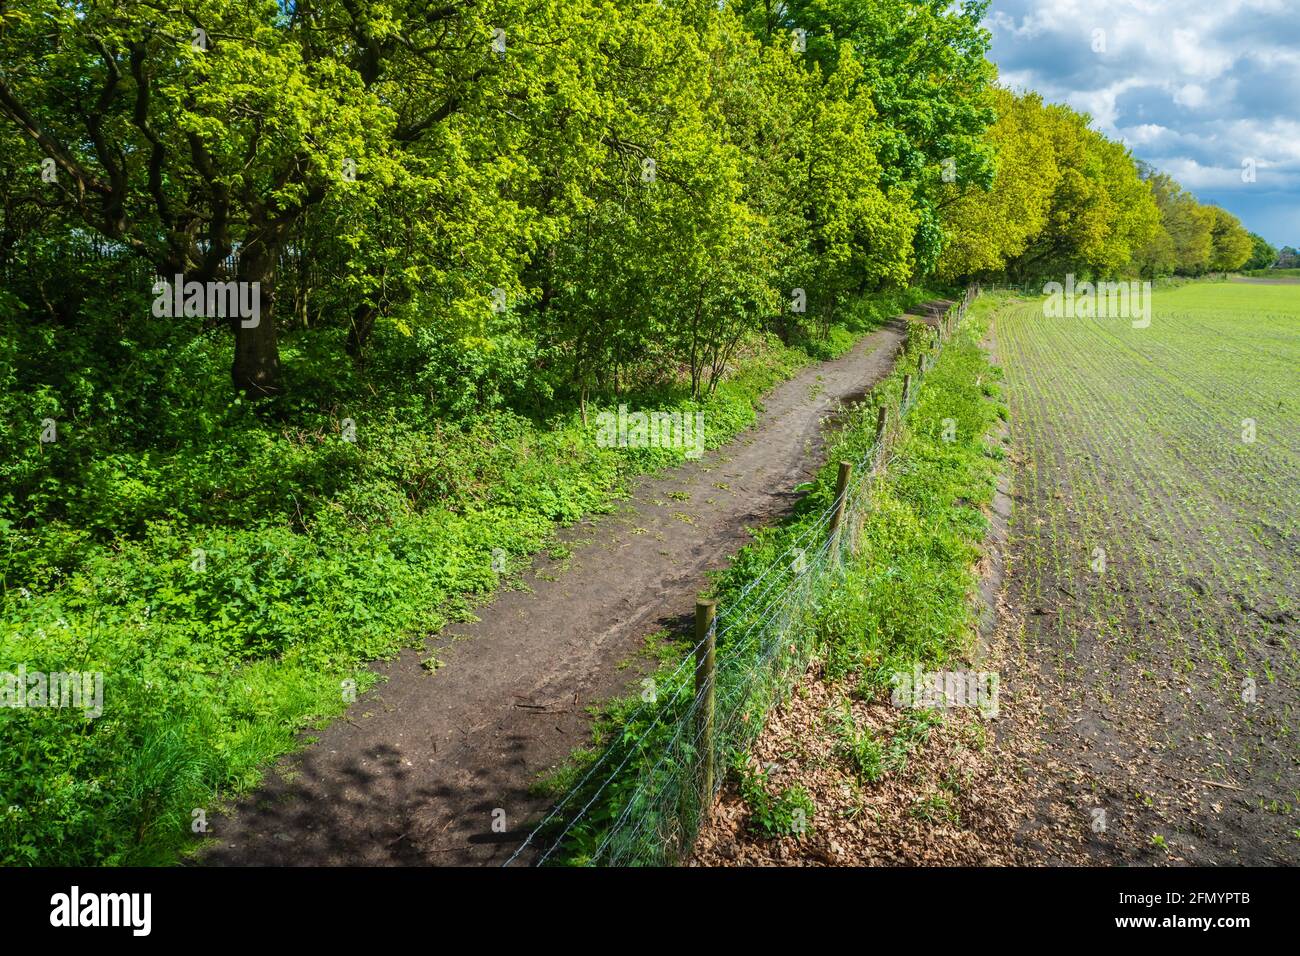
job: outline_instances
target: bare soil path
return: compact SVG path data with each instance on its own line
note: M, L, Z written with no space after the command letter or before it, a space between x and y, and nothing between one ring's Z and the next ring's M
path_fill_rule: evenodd
M497 864L509 857L548 802L529 791L536 778L590 738L588 707L625 691L636 681L638 669L623 667L656 631L685 629L708 571L720 568L749 538L748 530L788 514L799 496L793 489L814 474L822 455L822 423L843 401L858 397L887 374L905 335L905 323L896 320L866 337L839 360L810 366L768 394L756 425L702 459L639 481L619 511L582 522L559 535L571 554L561 563L540 555L519 589L501 592L474 623L449 627L433 648L444 665L433 675L420 664L425 655L410 650L376 669L387 678L319 736L318 742L283 763L256 792L212 825L214 841L198 861L218 865L284 865Z

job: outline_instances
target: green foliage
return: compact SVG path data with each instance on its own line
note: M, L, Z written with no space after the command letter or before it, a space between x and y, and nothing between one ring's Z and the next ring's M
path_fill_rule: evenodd
M434 341L387 333L376 340L367 374L304 332L285 338L286 355L303 354L291 399L258 409L227 393L216 336L194 336L171 324L126 327L112 340L98 322L69 328L42 326L12 314L0 323L0 403L16 427L1 434L0 671L98 671L104 673L105 714L92 721L66 710L0 710L0 748L13 757L0 768L0 789L6 796L1 857L9 863L159 863L193 841L190 813L254 785L270 761L298 746L296 734L344 712L347 680L360 692L375 678L364 666L464 615L501 582L502 573L548 543L556 527L609 507L633 475L681 462L681 450L601 448L573 410L538 423L510 408L491 373L458 382L462 390L426 393L382 387L436 373L444 358L424 352ZM688 382L650 379L630 399L655 407L703 410L710 448L752 423L762 392L809 359L768 336L748 339L735 367L707 400L691 402ZM57 441L40 442L45 417L57 424ZM345 440L344 419L351 419L355 441ZM181 382L210 383L198 391L179 387Z
M754 833L768 837L794 836L801 839L812 833L815 804L811 796L802 785L794 784L774 793L769 778L769 773L761 768L754 768L744 761L738 761L734 768L739 780L739 790L749 812L748 827Z
M738 7L747 24L768 43L788 47L801 29L807 59L826 75L846 74L840 78L865 105L859 109L869 122L873 151L883 168L882 187L887 194L909 196L916 214L900 226L906 230L910 256L920 276L933 272L946 240L938 212L945 191L943 171L949 164L964 181L987 189L992 175L994 149L983 137L994 117L989 91L996 72L985 58L990 35L980 25L988 3L980 0L953 5L935 0L872 0L803 0L777 5L747 0ZM846 46L854 51L852 59L845 57Z
M905 770L911 757L920 751L929 738L931 730L942 723L942 716L938 711L927 709L908 709L903 711L892 735L883 741L868 727L860 730L846 701L835 717L835 755L844 760L862 782L869 784L878 782L890 773L900 773Z
M837 737L836 754L846 761L860 779L868 783L873 783L881 779L885 772L885 749L870 728L859 729L855 720L850 706L846 702L837 716L836 733Z
M1218 207L1208 207L1213 210L1214 220L1211 233L1212 251L1209 265L1211 270L1223 272L1235 271L1243 266L1251 256L1254 250L1254 243L1250 235L1235 216Z
M1272 266L1278 260L1278 250L1259 235L1250 232L1250 237L1252 244L1251 254L1245 263L1241 267L1244 271L1263 270Z
M1150 265L1158 273L1174 272L1186 275L1200 275L1209 268L1213 247L1212 236L1215 213L1208 207L1201 206L1196 200L1168 175L1144 168L1144 173L1160 212L1161 229L1157 234L1157 248L1150 256Z
M995 157L996 171L989 187L959 178L944 188L940 207L948 240L938 271L945 280L1006 277L1020 285L1073 272L1077 277L1200 275L1209 270L1232 271L1252 256L1271 264L1271 247L1251 240L1235 217L1215 207L1201 205L1172 178L1135 159L1122 147L1091 128L1089 118L1062 105L1044 104L1038 95L997 89L992 95L998 118L984 136Z
M1051 105L1038 110L1036 122L1047 136L1055 163L1057 179L1044 228L1030 240L1024 252L1008 262L1008 272L1019 280L1071 274L1106 277L1133 271L1135 256L1150 242L1159 220L1157 205L1128 151L1089 127L1089 118L1063 106Z
M1017 95L999 88L993 95L998 117L986 136L996 151L997 170L988 193L972 187L954 171L954 183L945 187L945 200L941 205L948 241L939 269L940 276L950 280L965 276L996 275L1025 251L1027 244L1045 230L1053 193L1061 177L1045 125L1042 100L1036 94Z

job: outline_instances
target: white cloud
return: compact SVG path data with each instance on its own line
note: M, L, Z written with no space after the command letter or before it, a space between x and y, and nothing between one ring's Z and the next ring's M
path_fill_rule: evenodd
M1205 104L1206 100L1206 93L1204 88L1197 84L1188 84L1176 89L1173 96L1173 100L1176 104L1190 108L1195 109Z
M1167 127L1156 124L1141 124L1137 126L1129 128L1127 142L1131 145L1141 145L1158 142L1170 132Z
M1127 144L1141 158L1177 177L1187 188L1212 190L1231 209L1233 193L1240 195L1243 209L1262 210L1261 192L1279 192L1278 206L1300 207L1300 13L1294 0L995 0L985 22L993 35L992 55L1007 86L1038 91L1048 100L1062 102L1092 115L1095 127ZM1241 182L1241 162L1250 158L1256 163L1256 182ZM1096 50L1094 30L1104 31L1104 49ZM1296 223L1288 242L1300 241L1300 222Z

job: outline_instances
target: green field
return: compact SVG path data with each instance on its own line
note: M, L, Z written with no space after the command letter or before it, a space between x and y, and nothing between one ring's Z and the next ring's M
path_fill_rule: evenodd
M1294 859L1300 786L1295 729L1297 723L1300 518L1300 286L1198 283L1156 290L1150 327L1136 329L1128 319L1046 318L1040 301L1007 303L997 323L997 344L1006 375L1017 459L1011 602L1025 618L1024 647L1057 679L1069 730L1058 743L1084 772L1079 805L1108 806L1119 821L1094 849L1105 857L1133 858L1133 847L1171 828L1185 839L1189 859L1204 862ZM1173 797L1185 782L1207 778L1219 786L1217 803L1203 792ZM1252 797L1223 801L1235 786ZM1163 779L1169 800L1151 799Z

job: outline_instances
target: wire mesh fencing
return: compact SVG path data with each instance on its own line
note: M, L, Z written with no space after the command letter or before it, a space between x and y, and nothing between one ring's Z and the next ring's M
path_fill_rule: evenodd
M872 504L869 487L886 467L903 421L918 399L921 385L978 292L973 285L939 323L931 342L907 376L892 414L884 404L870 449L859 462L841 466L835 497L788 545L719 610L711 601L699 603L694 645L674 668L650 682L637 706L620 719L621 732L608 742L535 826L505 864L570 864L604 866L672 865L686 857L726 777L731 760L748 752L763 730L768 711L807 669L813 652L811 617L821 595L840 583Z

